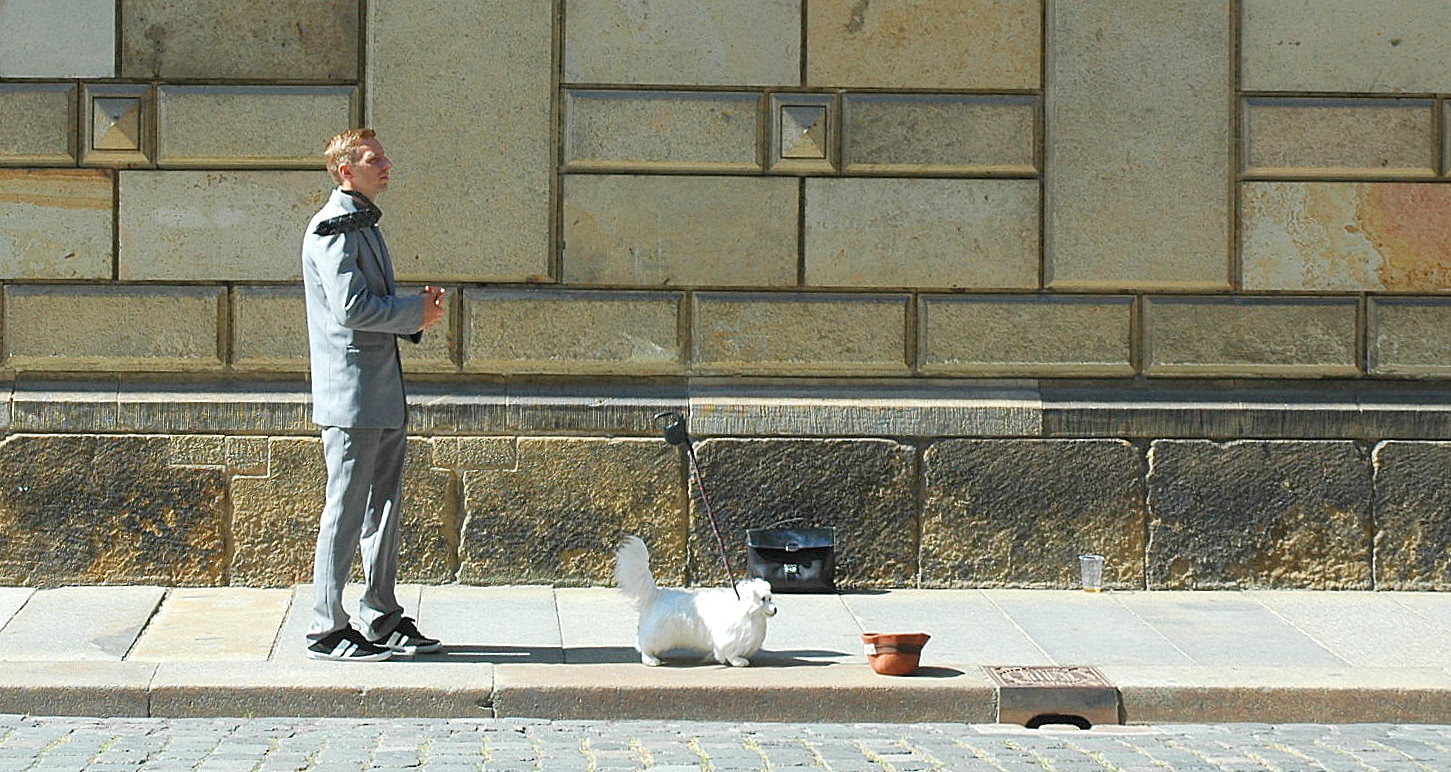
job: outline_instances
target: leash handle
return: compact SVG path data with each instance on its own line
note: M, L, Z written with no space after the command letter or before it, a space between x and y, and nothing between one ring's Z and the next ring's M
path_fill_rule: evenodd
M729 562L721 531L700 470L699 464L682 415L673 411L665 411L655 415L654 420L661 428L665 439L671 446L682 446L685 450L696 486L712 527L725 573L738 600L740 600L739 590L732 578L734 574Z

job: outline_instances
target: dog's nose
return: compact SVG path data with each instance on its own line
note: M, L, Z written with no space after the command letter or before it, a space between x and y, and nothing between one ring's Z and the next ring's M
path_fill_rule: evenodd
M776 615L777 611L777 607L774 606L774 604L768 604L765 606L765 610L768 617Z

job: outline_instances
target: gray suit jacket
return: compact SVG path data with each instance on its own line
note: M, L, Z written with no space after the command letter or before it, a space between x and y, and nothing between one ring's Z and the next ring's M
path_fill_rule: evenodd
M351 428L401 428L406 422L406 407L397 338L403 336L417 342L424 317L423 296L398 297L395 292L392 264L378 226L327 236L315 234L319 222L364 208L351 196L335 188L324 206L309 222L302 246L302 268L309 334L314 424Z

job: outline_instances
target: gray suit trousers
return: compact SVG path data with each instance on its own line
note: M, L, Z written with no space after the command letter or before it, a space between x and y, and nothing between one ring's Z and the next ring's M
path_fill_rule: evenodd
M399 537L399 514L407 428L392 429L327 427L321 430L327 471L326 502L320 521L314 568L314 619L307 638L315 640L351 624L343 606L342 591L350 573L353 556L361 545L365 586L359 609L362 632L372 640L390 634L404 615L394 593L398 567Z

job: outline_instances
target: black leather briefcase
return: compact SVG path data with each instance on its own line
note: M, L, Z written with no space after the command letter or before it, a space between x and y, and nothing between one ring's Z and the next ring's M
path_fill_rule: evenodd
M750 577L763 578L770 582L773 592L788 593L834 592L835 542L833 527L812 528L770 528L748 529L746 533L747 551L747 569Z

